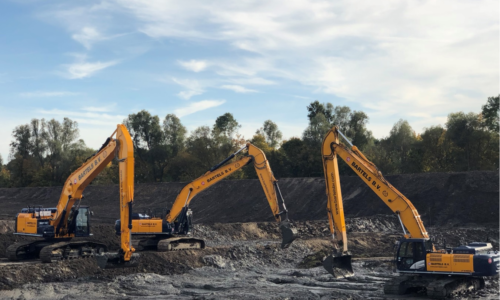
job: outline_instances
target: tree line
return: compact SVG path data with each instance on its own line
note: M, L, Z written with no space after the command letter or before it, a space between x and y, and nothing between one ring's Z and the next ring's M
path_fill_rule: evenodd
M123 121L132 136L135 153L135 179L136 183L153 182L191 181L249 142L264 150L276 178L293 177L322 177L321 144L325 133L335 124L384 174L486 170L499 170L499 97L489 97L480 114L459 112L449 114L445 124L425 128L421 134L417 134L407 120L399 120L392 128L388 136L381 139L374 138L371 131L366 128L370 117L362 111L351 110L348 106L335 106L331 103L312 102L306 107L309 124L300 137L293 137L285 141L276 123L271 120L266 120L250 139L246 140L238 131L241 126L231 113L226 113L218 117L212 126L201 126L189 133L176 114L167 114L164 119L145 110L131 114ZM0 155L0 187L55 186L63 184L68 176L97 150L88 147L79 136L78 123L65 117L62 122L56 120L32 119L29 124L20 125L14 128L10 145L10 161L5 165ZM115 160L94 180L92 184L109 184L118 183L118 166ZM232 178L257 178L254 169L249 166L233 174ZM342 175L355 175L343 161L339 167Z

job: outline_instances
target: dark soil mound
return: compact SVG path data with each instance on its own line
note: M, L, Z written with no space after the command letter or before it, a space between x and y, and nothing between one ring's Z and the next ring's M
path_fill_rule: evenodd
M432 173L410 174L387 176L387 180L409 198L422 216L425 224L444 226L486 225L499 226L499 173L494 171L478 171L458 173ZM196 223L257 222L274 221L259 181L255 180L225 180L200 194L191 203ZM285 178L278 181L292 219L299 221L326 219L326 200L324 178ZM13 219L20 209L29 205L56 206L62 187L41 187L39 188L20 188L0 189L0 219ZM342 190L346 217L372 216L379 214L393 214L390 210L357 176L341 178ZM170 208L176 196L186 183L149 183L136 185L134 211L141 212L149 208ZM118 186L91 186L84 191L85 198L81 204L90 205L95 214L93 222L113 223L119 217L118 202Z

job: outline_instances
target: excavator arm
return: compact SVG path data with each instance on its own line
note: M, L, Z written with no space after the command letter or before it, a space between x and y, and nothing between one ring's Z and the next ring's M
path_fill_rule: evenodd
M326 188L326 193L328 197L327 211L328 215L330 229L335 245L334 253L324 259L323 265L327 271L337 278L354 275L351 264L351 257L348 251L348 244L346 232L345 221L338 165L338 157L345 161L353 170L389 207L398 217L403 229L405 238L415 238L430 239L417 211L410 201L386 180L376 166L365 157L357 147L351 144L351 149L339 142L340 136L350 143L342 134L337 127L333 127L326 135L323 141L322 148L322 155Z
M68 212L72 208L76 201L78 201L77 208L83 198L82 192L103 169L117 156L119 165L120 197L121 237L121 248L119 256L114 259L115 263L129 262L134 251L131 240L132 218L132 209L134 189L134 166L133 145L131 137L128 131L124 125L118 124L117 128L98 151L91 157L79 168L68 177L65 184L57 206L56 214L52 221L55 228L56 237L62 237L69 236L68 227L68 219L76 218L70 214L77 212L78 209ZM107 261L112 264L108 256ZM116 135L116 140L112 137Z
M375 165L365 157L357 147L352 145L350 149L339 142L339 135L343 134L335 126L327 134L324 140L322 149L324 161L330 160L336 170L327 174L325 169L325 177L331 177L331 187L335 186L336 191L331 193L333 197L331 203L339 207L338 213L343 216L336 219L334 218L335 227L342 232L342 227L345 233L342 200L340 190L340 183L338 173L338 167L336 161L337 156L346 162L349 166L376 194L398 217L401 223L404 233L405 238L415 238L430 239L418 212L411 202L385 179Z
M285 204L277 183L265 155L263 151L250 143L247 143L244 147L235 152L218 164L214 166L207 172L184 187L178 195L170 211L166 216L166 221L169 223L177 222L182 223L185 213L181 213L187 210L192 199L199 193L212 186L247 165L253 162L256 171L273 214L275 220L279 223L283 238L282 247L287 248L295 238L295 231L290 228ZM227 163L243 150L247 150L247 155L234 162ZM278 200L278 194L281 199L283 209L281 212Z

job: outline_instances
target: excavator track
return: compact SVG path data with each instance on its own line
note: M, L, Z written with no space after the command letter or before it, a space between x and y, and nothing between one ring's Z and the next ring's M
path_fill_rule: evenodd
M455 277L449 278L442 278L438 279L426 286L427 292L427 297L434 299L442 299L468 293L469 292L483 288L484 288L485 284L484 280L482 278L470 277L463 277L459 278Z
M200 239L190 238L176 237L174 238L162 239L158 241L157 247L157 251L164 252L168 251L187 250L200 249L200 250L205 248L205 242Z
M484 288L485 284L483 279L475 277L455 276L450 277L444 276L429 275L427 276L399 276L385 283L384 288L384 294L401 295L418 291L425 289L429 298L436 299L442 299L468 293L472 291Z
M105 252L108 248L103 244L94 242L84 241L79 241L75 242L61 242L46 246L41 250L39 256L43 263L49 263L63 260L67 260L83 258L92 257L99 253Z
M6 249L6 253L7 257L10 261L17 261L36 258L38 257L40 248L43 244L48 243L45 241L27 241L15 243L11 245Z
M384 284L384 293L390 295L402 295L406 293L407 289L405 285L406 281L410 280L411 278L412 277L404 276L399 276L390 280Z

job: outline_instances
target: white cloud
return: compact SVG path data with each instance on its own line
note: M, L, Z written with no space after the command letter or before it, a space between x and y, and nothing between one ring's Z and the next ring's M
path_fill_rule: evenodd
M77 62L69 65L65 65L66 69L66 76L70 79L80 79L92 76L97 72L104 69L117 64L119 62L115 61L101 62L100 61L96 62L90 62L80 61L82 62Z
M237 93L250 93L257 92L256 90L248 89L242 86L236 85L225 85L221 86L222 89L226 89L231 90Z
M188 100L192 97L198 95L200 95L204 93L204 89L200 83L197 80L181 79L172 78L173 81L179 85L183 86L188 90L186 91L182 91L177 94L180 97L186 100Z
M292 1L283 6L280 1L254 1L250 3L237 3L226 1L215 6L201 1L190 1L173 4L160 1L123 0L118 3L127 10L142 24L139 30L152 37L224 41L233 47L260 54L260 65L241 62L241 57L226 58L227 64L218 66L217 73L221 76L261 76L268 80L269 75L312 87L318 93L334 94L362 104L368 97L375 106L380 100L392 103L411 103L417 110L426 107L425 101L430 102L446 98L457 90L466 87L477 92L481 98L498 91L498 18L496 1L430 1L426 2L404 1L388 1L382 2L362 1L354 5L349 1L322 2Z
M37 91L33 92L26 92L18 94L22 97L30 98L47 97L59 97L72 96L79 95L79 93L70 92L64 91Z
M111 111L116 108L116 103L112 103L112 104L104 106L94 107L96 106L91 106L83 107L82 109L86 111L93 112L107 112Z
M194 102L190 103L188 106L180 108L174 110L174 113L180 118L197 112L200 111L219 106L226 102L224 101L226 100L202 100L204 101Z
M186 69L198 73L196 72L200 72L206 69L208 65L206 61L198 60L191 60L189 61L178 61L179 64Z
M72 38L83 45L85 48L90 49L93 43L94 43L104 38L102 36L95 28L91 27L83 27L80 32L72 35Z
M205 55L207 60L178 61L180 65L188 70L213 76L211 80L218 83L210 86L235 85L251 88L255 85L275 84L274 90L296 86L302 88L301 93L318 93L318 101L334 95L362 109L366 109L371 118L370 126L378 121L378 128L386 128L380 124L403 118L415 118L429 123L453 110L477 111L478 102L498 93L499 71L499 53L498 0L470 0L414 1L410 0L358 1L355 6L348 0L313 2L305 0L293 0L284 5L278 0L241 2L222 0L216 4L199 0L172 2L157 0L117 0L73 9L56 16L74 32L93 24L100 29L103 24L118 26L109 16L114 13L128 16L126 24L156 40L166 40L173 45L197 44L200 48L192 51L197 55ZM186 99L203 94L206 86L190 86L178 93L179 97ZM220 49L220 55L213 51L206 55L204 44L209 50ZM92 40L92 34L82 35L82 41ZM265 94L265 86L257 90Z
M80 124L102 125L109 126L114 126L122 122L127 116L121 115L114 115L105 113L88 111L87 112L83 111L64 110L58 109L47 110L45 109L41 109L36 112L46 115L50 117L71 117L72 120L76 121Z

